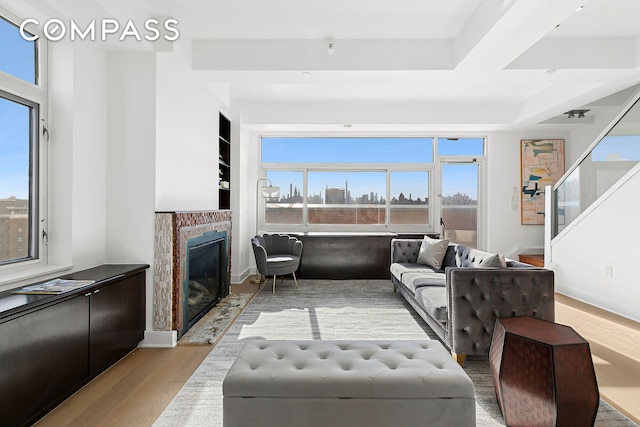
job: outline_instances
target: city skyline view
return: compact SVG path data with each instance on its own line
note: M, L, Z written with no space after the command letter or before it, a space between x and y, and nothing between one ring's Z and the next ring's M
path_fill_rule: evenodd
M367 165L398 165L398 170L390 170L389 200L400 199L401 193L407 201L428 200L430 183L428 170L433 170L434 151L443 156L459 157L464 156L482 156L484 149L484 138L388 137L263 137L261 150L263 167L269 168L270 163L280 165L300 163L310 164L307 179L309 204L323 199L325 188L346 189L354 200L377 194L377 200L386 199L386 170L353 170ZM459 192L477 200L477 168L470 168L464 163L460 169L450 165L442 170L443 182L442 194L445 198ZM266 176L276 186L281 187L281 194L286 194L290 186L296 187L302 195L304 171L290 170L268 170ZM325 169L328 164L335 166L336 170L313 170L313 165L320 165ZM423 170L406 170L404 165Z

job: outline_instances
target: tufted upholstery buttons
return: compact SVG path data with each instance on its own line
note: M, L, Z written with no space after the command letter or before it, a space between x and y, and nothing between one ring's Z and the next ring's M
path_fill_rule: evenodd
M444 427L475 425L475 404L473 384L465 372L438 341L255 341L249 340L234 362L223 381L223 425L230 426L298 427L302 425L310 427L340 426L361 427L413 426L424 425Z
M408 398L446 395L452 397L460 396L473 397L473 388L469 379L462 369L438 341L297 341L249 341L230 369L223 383L224 396L315 397L388 398ZM436 370L447 374L432 375Z
M457 244L450 245L444 260L444 272L434 272L408 258L413 249L418 249L422 239L392 239L392 263L390 270L394 285L431 327L448 347L456 354L488 353L496 317L534 315L549 321L554 321L554 275L552 270L523 268L519 263L509 260L506 268L474 268L488 256L485 252ZM443 282L437 282L432 274L442 277Z

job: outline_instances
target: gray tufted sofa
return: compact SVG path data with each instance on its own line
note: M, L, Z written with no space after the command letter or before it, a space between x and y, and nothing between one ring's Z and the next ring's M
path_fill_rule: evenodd
M554 322L554 271L537 267L511 260L506 260L507 267L478 267L484 258L495 255L458 244L449 244L444 257L441 270L436 270L416 262L423 239L392 239L390 276L395 290L399 291L410 304L450 349L455 359L462 364L466 354L488 354L496 320L500 317L531 316Z

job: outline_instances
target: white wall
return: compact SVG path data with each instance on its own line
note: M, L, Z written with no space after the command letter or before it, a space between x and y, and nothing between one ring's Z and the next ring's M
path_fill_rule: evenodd
M50 263L60 265L72 265L75 270L85 269L106 262L106 175L107 93L106 54L102 49L82 44L62 41L50 44L49 60L50 110L49 120L50 142L48 146L50 160L48 181L50 205L49 213Z
M153 274L154 242L155 179L156 135L156 64L155 55L151 53L110 53L108 67L108 84L109 90L108 105L107 190L107 263L146 263L151 265L151 269L147 271L147 330L152 329Z
M232 283L240 283L251 274L251 266L255 266L253 251L249 240L256 234L255 212L256 206L256 182L258 178L259 164L258 134L252 130L250 126L244 126L237 121L232 123L232 187L240 190L232 192L233 229L232 234Z
M218 206L218 150L219 106L210 92L194 78L185 57L178 51L157 54L156 129L156 211L216 210Z
M76 58L74 62L74 117L73 134L74 148L72 162L73 172L72 189L74 197L72 216L73 220L72 241L73 261L75 266L80 269L89 268L104 262L105 258L107 203L107 165L105 161L107 154L107 53L88 44L74 43Z
M569 232L559 236L552 242L553 268L556 274L555 282L557 291L588 303L627 317L639 321L640 292L638 290L638 242L640 242L640 229L637 225L637 215L639 204L636 197L640 192L640 165L631 172L632 177L618 189L605 195L605 200L597 202L590 213L576 221ZM607 275L607 267L611 268L611 276Z
M508 257L516 259L518 253L544 248L544 225L521 225L520 202L521 171L520 166L520 140L525 139L565 139L565 147L570 147L572 143L568 138L568 134L561 132L537 132L533 133L501 132L488 134L488 144L486 168L486 214L487 222L486 250L505 254ZM512 197L516 188L518 204L512 207Z

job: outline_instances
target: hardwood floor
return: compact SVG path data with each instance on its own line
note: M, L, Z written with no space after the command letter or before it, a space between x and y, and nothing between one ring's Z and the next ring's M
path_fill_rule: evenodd
M640 324L628 319L578 301L562 295L556 294L556 322L570 326L586 339L590 344L599 390L602 398L640 425Z
M214 346L181 346L171 349L138 349L128 355L51 412L37 423L37 427L52 426L88 425L95 426L151 426ZM590 342L601 396L640 425L640 324L560 295L556 295L556 322L571 326ZM259 286L246 281L241 285L232 285L231 293L256 292Z

